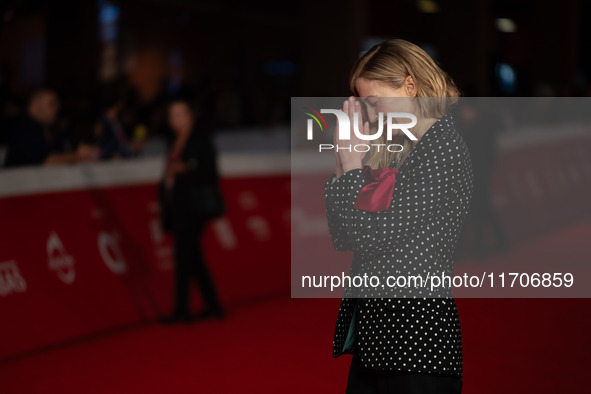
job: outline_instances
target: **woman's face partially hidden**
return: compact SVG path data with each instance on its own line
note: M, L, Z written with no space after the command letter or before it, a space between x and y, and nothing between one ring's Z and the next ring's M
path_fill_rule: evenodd
M168 119L169 125L173 131L177 134L180 132L186 132L190 130L192 126L192 121L193 121L191 112L186 103L181 102L177 102L172 104L169 108L168 113Z
M387 112L404 112L416 114L416 109L411 98L416 95L416 89L412 77L408 76L401 87L394 89L378 81L361 78L357 79L355 86L361 100L365 102L367 108L370 124L376 124L380 112L384 114L383 119L384 124L387 122ZM409 122L406 118L402 123Z

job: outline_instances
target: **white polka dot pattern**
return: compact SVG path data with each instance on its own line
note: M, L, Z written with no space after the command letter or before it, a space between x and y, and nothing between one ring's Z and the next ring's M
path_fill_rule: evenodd
M382 277L393 275L453 273L453 253L464 220L469 208L473 186L472 166L469 153L462 138L455 129L452 116L448 114L439 119L422 137L400 168L389 210L382 212L369 212L353 208L358 192L367 183L361 169L350 170L334 182L334 175L325 183L325 200L330 235L335 249L342 251L355 251L350 274L365 273ZM333 345L333 357L356 350L365 366L371 368L462 376L462 350L460 324L455 302L451 296L451 288L438 293L419 292L410 298L385 290L347 289L339 310ZM355 347L342 351L356 304L358 309Z

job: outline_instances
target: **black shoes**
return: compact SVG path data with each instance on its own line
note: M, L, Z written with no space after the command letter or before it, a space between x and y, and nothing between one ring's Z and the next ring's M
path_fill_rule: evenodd
M224 312L223 308L219 307L215 308L209 308L197 314L196 319L199 320L205 320L213 318L220 320L223 320L226 316L225 312Z
M225 311L220 307L215 308L208 308L203 311L199 313L194 315L186 313L174 313L168 316L160 318L159 322L166 325L180 323L189 324L198 321L202 321L215 318L215 319L220 320L224 319L226 316Z
M166 325L178 323L183 323L187 324L192 322L194 320L192 316L189 314L172 314L170 315L165 317L159 318L159 322Z

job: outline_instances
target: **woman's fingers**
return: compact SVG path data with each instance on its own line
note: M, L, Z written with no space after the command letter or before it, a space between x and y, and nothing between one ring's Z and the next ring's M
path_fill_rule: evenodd
M363 132L363 122L361 108L360 102L356 100L355 103L355 111L358 115L358 129L362 134Z
M348 169L359 168L365 154L364 152L360 152L356 149L352 149L352 146L356 146L361 142L357 134L362 133L367 134L369 130L368 126L364 125L361 113L361 104L351 95L343 104L342 112L349 118L349 124L350 130L348 130L350 136L348 140L343 141L344 145L341 150L336 150L341 141L339 136L335 136L335 153L337 157L337 173L339 166L339 161L342 167L342 172L345 171L345 165ZM355 118L355 113L357 113L357 120ZM355 128L357 129L357 133L355 133ZM353 123L353 122L357 121L357 124Z
M337 122L337 127L336 125L335 131L333 135L333 140L335 155L336 160L337 168L341 166L341 160L339 152L337 148L337 147L341 141L340 142L339 135L339 122ZM348 99L343 102L343 106L342 111L346 113L348 113L349 107Z
M339 131L338 122L337 122L333 135L333 144L335 144L336 146L337 140L337 135Z
M343 112L349 116L350 116L350 109L349 100L345 100L344 104L343 105Z
M360 101L359 103L353 96L350 96L346 102L346 111L344 108L344 112L348 115L351 123L351 127L350 134L355 139L354 127L355 117L355 113L357 113L357 130L362 133L364 133L363 129L364 127Z
M348 100L348 111L347 115L349 116L351 127L353 127L354 118L355 108L355 101L353 97L351 95ZM353 133L353 130L351 130L351 133Z

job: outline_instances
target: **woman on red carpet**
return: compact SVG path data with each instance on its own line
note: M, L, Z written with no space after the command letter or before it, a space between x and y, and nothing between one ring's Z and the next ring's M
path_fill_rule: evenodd
M222 201L211 201L210 196L221 199L218 189L219 176L217 169L215 150L210 136L196 124L195 113L189 101L182 99L177 99L168 105L168 121L175 138L170 149L164 177L160 184L160 200L164 229L173 234L175 246L175 299L174 310L171 315L161 319L162 323L190 322L197 318L224 318L224 311L218 296L216 288L204 258L201 242L208 220L221 213ZM197 316L193 315L190 303L191 297L190 286L193 279L197 282L205 303L205 309Z
M350 140L339 140L339 132L335 131L335 145L375 144L368 153L349 149L335 150L336 170L325 186L326 208L332 242L337 250L354 252L350 275L376 275L385 282L386 278L412 274L426 279L430 275L453 275L453 253L472 196L472 165L466 145L455 129L448 107L456 101L459 93L450 77L418 46L404 40L394 39L377 44L358 60L351 73L350 86L354 95L343 103L343 109L362 135L379 135L376 130L384 130L378 140L369 142L357 136L352 129ZM426 289L416 285L412 290L400 288L347 288L339 310L333 345L333 355L352 354L346 393L460 393L462 388L462 346L458 313L450 288ZM409 126L396 129L390 139L385 131L389 121ZM412 117L405 118L404 114L413 114L417 123L412 123ZM390 121L384 114L397 112Z

